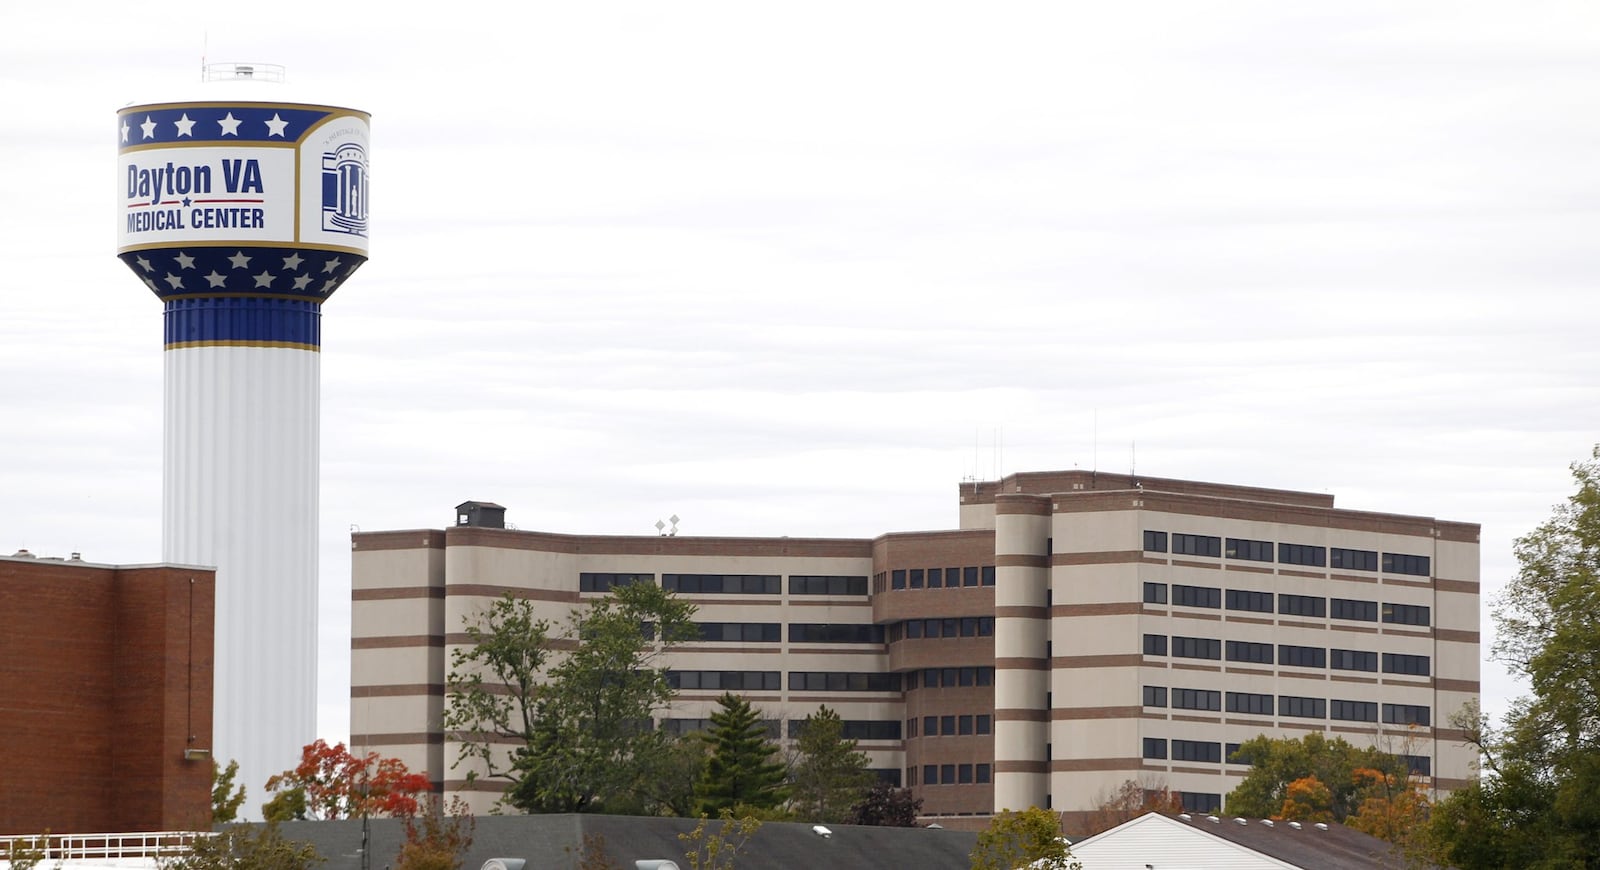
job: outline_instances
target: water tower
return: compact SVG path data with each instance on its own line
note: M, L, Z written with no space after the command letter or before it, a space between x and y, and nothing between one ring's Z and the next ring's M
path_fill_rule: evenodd
M282 67L259 64L210 65L196 99L126 106L118 112L118 256L164 304L164 424L163 561L216 567L214 747L213 756L223 763L236 758L255 807L267 777L297 763L300 747L316 737L320 340L321 305L367 260L369 120L367 112L285 98Z

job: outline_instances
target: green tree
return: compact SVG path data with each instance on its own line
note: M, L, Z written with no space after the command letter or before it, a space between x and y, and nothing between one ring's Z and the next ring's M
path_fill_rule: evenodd
M1354 778L1357 769L1372 769L1404 778L1408 772L1403 761L1375 747L1357 748L1341 738L1330 739L1315 731L1299 739L1258 737L1241 744L1234 757L1249 758L1252 766L1248 774L1227 797L1226 805L1230 814L1259 818L1279 817L1282 813L1291 782L1312 777L1329 791L1329 809L1334 820L1343 821L1355 808L1355 798L1362 785Z
M1588 460L1570 467L1578 490L1554 509L1549 519L1514 543L1519 570L1494 610L1499 635L1493 655L1529 681L1532 695L1513 705L1501 728L1493 728L1475 709L1453 718L1480 750L1483 777L1436 805L1427 834L1436 861L1465 869L1510 866L1540 868L1600 866L1600 730L1600 568L1600 446L1596 447Z
M875 826L916 827L922 804L922 798L913 797L911 790L896 788L887 781L879 780L852 806L845 819L844 824Z
M238 811L246 799L246 790L243 784L235 785L238 772L238 762L231 759L225 769L213 759L212 824L230 823L236 820Z
M777 750L754 710L746 700L731 693L724 693L719 699L719 709L710 714L712 725L706 737L712 749L696 791L701 815L709 815L746 808L768 810L778 806L786 799L783 786L785 767L772 759Z
M303 786L294 786L278 790L270 801L262 806L263 818L269 822L277 822L309 819L309 814L306 790Z
M686 817L695 817L698 804L695 795L695 788L705 768L708 748L706 741L695 733L665 739L658 752L652 752L644 758L643 772L637 787L637 806L623 806L616 809L626 814L660 815Z
M843 722L838 713L824 705L802 722L789 767L792 806L802 820L826 823L842 823L853 805L865 795L875 778L869 769L870 762L866 755L856 750L857 742L843 737Z
M989 826L979 834L976 844L970 855L972 870L1013 870L1026 867L1041 870L1081 870L1082 865L1072 857L1066 839L1062 836L1058 819L1052 812L1034 807L1018 812L1006 810L994 816Z
M506 797L511 804L529 812L586 812L632 801L642 779L670 741L668 735L650 728L653 715L674 696L660 657L673 646L698 635L692 620L695 607L651 583L638 583L614 588L610 595L573 614L566 624L566 638L573 648L548 670L547 680L536 688L532 724L525 744L514 754L515 781Z
M525 747L532 742L541 673L549 655L550 621L536 617L535 602L508 594L492 603L483 614L464 619L467 642L452 652L443 728L456 734L460 749L454 767L469 759L475 760L490 777L510 777L514 774L494 749L506 740ZM465 777L469 782L477 778L478 770L470 768Z
M157 860L158 870L305 870L326 860L310 844L288 840L282 834L278 823L270 821L263 825L229 825L210 837L196 837L186 852Z

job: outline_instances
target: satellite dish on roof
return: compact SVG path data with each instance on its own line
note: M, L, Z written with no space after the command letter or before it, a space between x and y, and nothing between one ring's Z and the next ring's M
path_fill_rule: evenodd
M523 870L526 859L497 857L488 860L482 865L481 870Z

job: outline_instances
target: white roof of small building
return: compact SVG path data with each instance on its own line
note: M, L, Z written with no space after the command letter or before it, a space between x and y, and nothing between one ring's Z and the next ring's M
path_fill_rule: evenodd
M1177 870L1286 870L1300 870L1298 866L1215 836L1202 828L1161 814L1150 813L1071 845L1071 852L1086 870ZM1232 819L1222 818L1216 825L1235 825Z

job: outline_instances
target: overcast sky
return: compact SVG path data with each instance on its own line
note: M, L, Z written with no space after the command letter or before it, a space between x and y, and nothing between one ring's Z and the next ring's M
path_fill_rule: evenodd
M324 308L320 731L331 740L348 734L349 531L446 526L463 499L497 500L521 529L644 535L675 512L684 534L859 536L956 525L955 484L1004 472L1080 467L1335 493L1338 506L1481 522L1487 657L1492 594L1515 572L1510 546L1573 490L1567 467L1599 441L1600 8L1591 2L748 3L448 3L400 16L392 4L155 2L139 4L8 3L0 18L0 447L0 548L126 564L160 560L162 305L115 258L115 109L192 94L202 60L284 63L299 94L372 111L373 259ZM1486 661L1485 706L1498 711L1521 689Z

